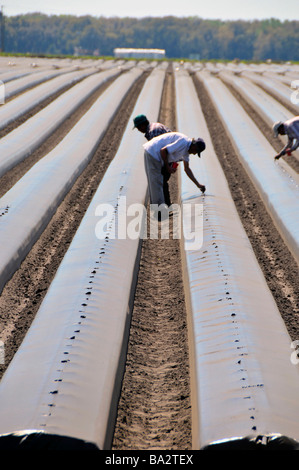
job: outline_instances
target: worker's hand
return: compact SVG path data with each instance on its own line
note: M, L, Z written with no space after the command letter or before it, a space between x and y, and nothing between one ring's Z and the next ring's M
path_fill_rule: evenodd
M167 170L170 174L172 174L176 172L176 168L172 168L174 167L168 165Z
M169 164L168 165L168 171L171 175L171 173L175 173L177 169L178 165L178 163L177 162L173 162Z
M206 189L207 188L203 185L202 184L200 188L202 192L203 193L204 193Z
M281 155L276 155L275 158L275 160L279 160L277 159L281 158Z

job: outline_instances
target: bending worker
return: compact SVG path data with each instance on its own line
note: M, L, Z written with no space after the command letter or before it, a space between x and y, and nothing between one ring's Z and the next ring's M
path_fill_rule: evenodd
M144 151L145 168L147 176L149 188L150 200L151 204L165 204L165 200L163 190L163 176L161 172L163 166L170 174L175 171L171 166L172 163L184 161L184 169L187 175L202 192L205 192L206 187L198 182L189 166L189 154L196 154L200 157L206 146L204 141L200 138L192 139L181 133L177 132L166 133L154 138L143 145Z
M134 123L134 128L137 128L139 132L143 133L146 139L149 141L153 138L166 133L173 132L163 124L159 122L150 122L145 115L141 114L135 117L133 121ZM165 203L166 205L171 206L169 187L168 182L171 175L165 168L165 166L163 166L161 171L163 176L163 188Z
M286 154L290 155L293 151L297 149L299 145L299 116L297 116L284 122L279 121L274 124L273 127L274 136L276 137L279 135L287 135L288 139L287 143L280 152L280 153L275 156L275 159L279 159L282 156Z

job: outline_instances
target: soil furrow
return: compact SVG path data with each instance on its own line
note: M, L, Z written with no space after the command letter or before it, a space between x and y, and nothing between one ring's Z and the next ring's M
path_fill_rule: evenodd
M140 266L131 326L126 367L114 437L113 448L117 450L140 449L174 449L181 450L191 448L191 416L187 328L183 281L182 278L179 240L173 239L171 229L169 239L152 239L148 238L143 241ZM175 101L173 75L169 73L166 78L159 120L175 131ZM176 176L172 176L170 180L172 203L178 203L178 182Z

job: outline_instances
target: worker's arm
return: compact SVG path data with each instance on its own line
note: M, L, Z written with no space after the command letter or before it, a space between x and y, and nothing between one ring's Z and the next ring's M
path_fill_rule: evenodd
M293 140L289 138L287 143L282 149L275 157L275 159L279 159L279 158L287 153L291 152L295 149L291 148L293 147Z
M195 177L190 167L189 166L189 162L184 161L184 169L187 175L194 183L202 192L205 192L205 186L199 183Z

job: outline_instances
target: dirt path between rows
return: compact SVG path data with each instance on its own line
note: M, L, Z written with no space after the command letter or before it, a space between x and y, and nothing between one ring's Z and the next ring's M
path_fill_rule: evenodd
M113 450L127 450L132 449L145 450L158 449L165 450L169 449L184 450L191 448L191 416L188 345L184 290L181 268L180 241L172 238L172 230L169 239L147 239L143 241L142 253L131 326L126 366L113 444ZM175 109L173 75L169 73L166 77L165 88L159 120L175 131ZM176 175L170 178L171 203L178 203L178 183Z

